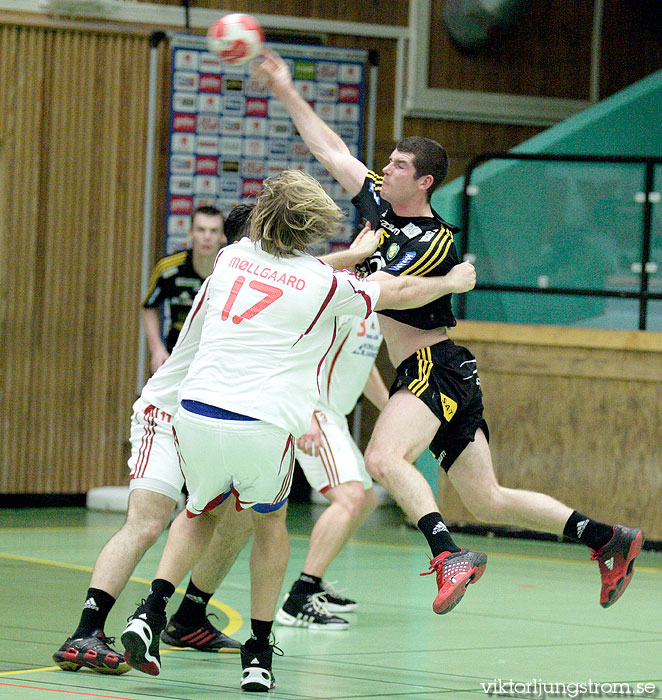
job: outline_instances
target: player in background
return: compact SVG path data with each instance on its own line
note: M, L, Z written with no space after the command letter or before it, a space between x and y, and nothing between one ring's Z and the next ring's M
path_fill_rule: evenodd
M497 482L492 463L475 358L466 348L455 345L446 330L456 325L448 295L420 309L383 311L380 320L390 358L397 372L388 404L379 416L365 455L369 473L388 489L427 540L432 554L429 573L436 573L438 592L432 606L438 615L450 611L460 600L469 584L477 581L485 570L487 556L457 547L444 523L431 488L414 463L428 445L468 509L480 520L565 535L588 546L598 563L602 582L600 604L606 608L618 600L632 579L634 561L641 550L644 537L640 529L602 523L575 511L543 493L505 488ZM284 105L311 153L351 195L360 213L382 233L380 244L369 264L372 278L443 275L458 260L452 237L457 229L442 219L431 207L431 195L447 175L447 157L442 145L423 137L407 137L398 142L380 176L366 167L296 91L289 68L277 53L265 48L262 61L254 66L254 77L263 82Z
M181 338L166 361L148 381L134 406L131 420L130 493L126 521L103 548L96 561L77 628L52 657L62 670L73 671L86 667L100 673L113 674L125 673L131 668L112 647L113 639L105 635L104 629L107 617L142 556L154 543L169 523L184 482L175 445L171 418L178 404L177 393L197 346L201 326L190 315L185 322ZM164 641L179 646L188 646L201 651L238 652L240 644L215 628L206 615L207 604L252 533L252 523L246 513L239 513L226 506L219 529L192 574L185 597L164 631ZM230 242L240 236L252 207L241 204L230 212L226 224L226 231ZM196 298L197 303L204 303L203 289Z
M339 318L338 333L326 360L320 382L321 394L308 432L297 440L296 457L311 487L323 494L331 502L317 520L312 530L306 559L300 576L286 595L276 618L278 624L324 630L348 629L349 621L333 613L347 613L356 610L357 602L341 595L323 578L333 560L377 505L377 498L361 452L349 432L347 418L362 393L381 411L388 401L388 391L375 364L382 338L377 317L374 312L365 320L349 317Z
M222 212L212 205L196 208L192 216L187 248L160 259L152 271L141 314L150 352L150 365L153 373L165 361L173 349L193 301L203 282L211 272L217 253L227 242ZM169 328L164 343L161 325L163 305L168 307L170 318Z
M159 635L166 622L165 608L178 582L193 567L216 529L220 507L232 495L237 508L250 511L255 529L250 561L251 581L251 636L241 648L242 666L241 688L248 691L267 691L275 686L271 668L274 648L270 638L275 610L290 552L284 508L290 487L294 460L294 439L307 431L320 390L318 379L321 365L337 330L337 316L349 315L367 318L375 307L405 308L429 301L449 292L471 290L475 281L473 266L463 262L442 278L389 277L378 282L361 280L347 271L337 271L303 251L334 234L342 213L314 179L299 171L286 171L266 181L250 218L250 237L220 252L209 283L199 347L180 390L180 405L175 416L175 428L189 495L186 511L175 519L147 599L136 610L122 635L126 662L151 676L160 674Z

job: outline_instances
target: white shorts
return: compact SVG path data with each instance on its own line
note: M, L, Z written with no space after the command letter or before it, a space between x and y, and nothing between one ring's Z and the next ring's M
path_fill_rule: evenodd
M225 499L230 492L235 493L237 510L257 506L255 510L270 510L268 506L282 504L287 498L291 487L294 462L294 440L287 431L272 424L256 420L228 420L209 417L190 412L180 407L174 420L178 445L189 495L187 503L188 514L192 517L213 508Z
M184 479L176 447L171 416L140 397L134 404L130 433L131 453L128 463L130 474L130 491L138 488L162 494L177 501L182 490Z
M312 488L322 493L340 484L352 481L362 482L367 490L374 484L366 469L363 456L350 434L346 416L342 416L330 411L315 411L314 415L317 420L321 432L320 455L315 457L306 454L297 447L296 457L308 481Z

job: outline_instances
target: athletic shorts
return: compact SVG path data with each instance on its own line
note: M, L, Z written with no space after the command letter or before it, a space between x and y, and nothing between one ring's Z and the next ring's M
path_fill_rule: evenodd
M396 370L396 378L390 392L391 396L404 386L424 403L440 421L441 425L430 444L430 449L442 468L447 472L457 458L470 442L474 440L476 431L480 426L489 440L488 428L483 416L482 393L475 358L467 349L454 343L449 339L429 347L422 348L402 362Z
M235 493L237 510L252 508L260 512L275 510L285 504L291 487L294 463L294 439L286 430L264 421L223 419L191 412L180 406L174 419L177 443L188 492L187 515L192 517L213 509L227 498L231 493Z
M130 491L139 488L158 493L177 501L184 483L184 479L176 447L171 416L140 398L133 405L130 434L131 453L128 463L130 474Z
M363 456L350 434L346 416L326 410L313 412L321 431L320 454L315 457L308 455L297 447L295 451L296 457L311 487L322 493L340 484L352 481L362 482L366 489L372 487L372 480L366 469Z

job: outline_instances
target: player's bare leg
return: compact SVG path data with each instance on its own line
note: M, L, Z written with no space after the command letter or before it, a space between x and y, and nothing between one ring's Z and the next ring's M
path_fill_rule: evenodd
M241 648L242 675L240 684L242 689L266 691L275 688L275 679L272 669L272 657L274 652L282 653L272 640L271 635L274 614L289 559L289 539L286 527L286 505L277 510L267 513L258 513L253 510L254 536L250 560L251 582L251 636Z
M114 639L106 636L104 630L106 619L115 602L146 550L153 545L169 522L175 505L173 499L161 494L139 488L131 491L126 519L120 530L111 537L99 554L91 578L86 601L77 628L52 657L61 670L77 671L82 667L90 668L98 673L119 675L128 671L129 667L112 646Z
M276 617L278 623L288 626L300 626L315 629L335 630L346 629L350 622L332 613L337 612L356 610L356 602L340 596L336 591L326 591L322 579L333 560L376 506L377 500L373 487L366 490L362 482L349 481L327 490L323 493L330 500L330 504L319 517L312 530L307 554L300 578L295 583L285 597L283 604Z
M184 596L178 609L169 620L161 635L161 640L169 645L181 647L189 647L204 652L238 653L241 644L215 627L207 612L207 605L213 594L220 585L253 533L252 517L249 511L243 510L238 512L234 506L234 498L228 498L218 509L217 524L209 544L194 567Z
M592 558L598 560L602 583L600 602L603 607L610 607L619 599L631 581L634 571L634 561L640 552L645 537L640 529L607 525L580 514L548 495L530 491L503 487L498 483L494 472L489 445L482 430L478 429L474 441L468 445L449 470L448 477L469 511L479 520L567 536L587 545L592 551Z
M406 389L401 389L391 397L378 419L365 455L367 469L375 479L387 488L405 512L425 535L432 553L429 573L436 573L438 593L433 603L433 610L438 614L443 614L453 609L462 598L468 585L477 581L484 572L487 559L486 555L459 548L453 541L443 521L431 488L424 476L414 467L414 462L431 442L441 423L426 405Z
M146 551L153 545L169 523L175 504L172 499L164 495L143 489L133 489L130 494L127 514L125 522L118 532L109 540L100 553L95 564L90 583L91 587L101 589L117 598L123 589L138 563Z
M121 636L121 640L125 648L124 659L131 667L151 675L159 675L161 666L160 662L159 643L160 634L166 626L166 606L176 587L198 560L211 539L217 523L217 509L189 519L185 510L173 521L164 550L148 595L129 620L128 624Z

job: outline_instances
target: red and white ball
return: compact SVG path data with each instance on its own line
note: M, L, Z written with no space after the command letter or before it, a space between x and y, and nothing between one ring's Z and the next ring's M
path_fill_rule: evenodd
M223 16L210 27L207 34L207 42L209 50L220 57L224 62L234 65L245 64L257 56L261 50L265 39L263 31L259 23L250 15L239 13L234 13Z

